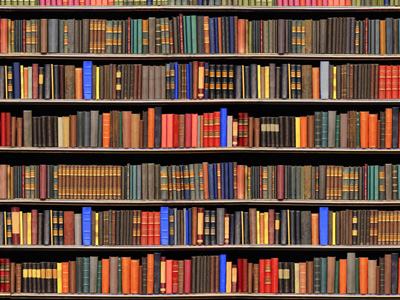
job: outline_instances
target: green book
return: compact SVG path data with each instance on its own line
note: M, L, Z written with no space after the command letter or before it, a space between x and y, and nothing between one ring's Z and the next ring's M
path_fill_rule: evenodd
M83 291L83 258L81 257L77 257L76 260L76 293L82 293Z
M191 16L187 16L186 23L186 28L187 46L187 53L193 53L192 40L192 31Z
M321 259L321 293L326 294L327 292L327 259L328 258L324 257L322 258Z
M100 260L98 261L97 270L97 293L101 293L102 291L102 261Z
M184 53L188 53L188 47L187 42L188 44L187 25L187 16L183 16L183 35Z
M90 291L90 258L88 257L83 257L83 293L89 293Z
M335 142L335 146L336 148L340 148L340 114L336 115L336 125Z
M192 52L190 53L197 53L197 17L194 15L192 15L191 18L191 28L192 46Z
M118 257L118 294L122 294L122 262L121 257Z
M138 54L142 54L143 52L143 31L142 27L143 20L141 19L139 19L137 25L137 44L138 42L137 48ZM147 39L148 37L148 31L147 33ZM148 50L148 45L147 48Z
M334 292L335 294L339 294L339 271L340 265L339 261L336 261L335 264L335 277Z
M355 294L359 294L360 293L359 278L359 258L356 258L355 261Z
M378 165L374 165L374 197L373 199L375 200L379 200L379 167Z
M356 147L359 148L360 148L360 116L359 112L357 112L356 123Z

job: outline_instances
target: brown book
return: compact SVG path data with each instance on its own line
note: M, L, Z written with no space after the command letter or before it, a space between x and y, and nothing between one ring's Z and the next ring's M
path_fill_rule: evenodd
M15 268L15 292L17 293L21 293L22 289L22 264L20 263L16 263Z
M70 143L69 141L70 147L72 147L73 148L77 146L77 116L75 115L70 115L70 127L69 125L70 131Z
M384 290L385 294L391 294L392 271L391 268L392 267L391 254L385 254L384 259Z
M254 128L253 125L254 125L253 121L254 123L254 119L253 117L249 117L248 122L248 133L249 147L253 147Z
M257 244L257 212L256 208L249 208L249 221L250 237L249 235L250 244Z
M328 256L327 261L327 292L328 294L332 294L334 293L335 281L335 269L336 257Z
M253 267L253 292L255 293L259 293L259 264L254 264Z
M307 200L311 199L311 181L315 178L311 178L311 172L312 166L304 166L304 199L308 199Z
M313 84L312 77L312 65L302 65L301 76L302 74L302 98L305 99L311 99L313 98L312 89L312 82ZM307 42L306 44L306 50L307 48Z
M48 19L41 19L40 22L40 53L47 53L48 49L47 51L48 44L47 46L48 36Z
M76 293L76 261L69 261L69 293Z
M192 245L197 245L197 226L198 222L197 219L198 215L197 211L197 207L193 207L192 210Z
M76 94L75 91L75 66L73 65L65 65L65 76L64 74L65 81L64 85L65 89L65 99L75 99Z
M314 266L313 261L307 261L306 264L306 272L307 276L306 283L307 284L306 289L306 293L309 294L313 294L314 292Z
M254 130L254 141L253 146L257 148L260 147L260 118L254 118L253 126Z
M118 292L118 257L111 256L110 259L110 294L117 294Z
M377 260L368 260L368 294L373 294L373 295L377 293L377 287L376 283L377 279L377 272L376 274L377 266Z
M74 245L74 212L72 211L64 211L64 245Z
M307 118L307 147L312 148L314 147L314 143L315 139L314 134L314 126L315 120L314 115L308 115Z

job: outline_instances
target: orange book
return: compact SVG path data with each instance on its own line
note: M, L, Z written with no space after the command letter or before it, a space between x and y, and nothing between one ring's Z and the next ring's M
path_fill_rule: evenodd
M153 108L149 108L148 111L148 148L154 148L154 144L155 128L155 109Z
M166 118L167 128L166 133L167 131L166 146L168 148L173 148L173 144L174 128L173 124L174 116L173 114L167 114Z
M238 19L237 23L238 29L237 27L238 33L237 40L238 46L237 44L238 52L238 53L242 53L240 54L246 53L245 44L245 36L246 38L245 31L245 20L243 19Z
M172 270L173 260L166 260L166 276L165 274L166 282L166 294L172 294L172 280L173 274Z
M123 111L122 114L122 122L123 126L122 129L123 137L122 135L123 141L123 148L131 148L131 122L132 118L131 115L131 111Z
M369 112L365 111L361 111L360 114L360 144L361 148L368 148L369 144L369 139L368 141L369 135L368 131L369 127L368 125L369 121Z
M139 292L139 260L135 259L136 260L131 260L131 274L130 276L131 280L131 284L130 286L131 290L131 294L138 294Z
M103 113L103 147L107 148L110 147L110 113Z
M28 98L28 81L29 83L28 78L28 67L24 67L23 69L24 75L23 73L24 79L24 94L23 98Z
M7 53L8 51L8 19L2 18L4 19L0 19L0 53Z
M217 54L218 53L222 53L222 18L220 17L217 18L218 24L218 33L216 33L218 36L218 49L216 49Z
M347 292L347 260L345 259L340 259L339 262L339 277L340 275L339 284L339 293L342 294L346 294Z
M312 70L312 95L313 99L319 99L320 97L320 69L317 67L313 67Z
M386 89L385 94L385 98L388 99L392 99L392 66L386 66L386 72L385 77L386 81L385 88Z
M162 114L161 129L161 148L167 148L167 114Z
M307 147L307 117L300 117L300 147L305 148Z
M319 214L317 213L312 213L311 218L312 218L311 222L312 230L312 245L319 245Z
M82 88L83 82L83 75L82 68L75 68L75 99L83 99L83 92Z
M377 141L378 132L377 134L378 128L378 114L370 114L369 117L369 148L377 148L378 144L378 139Z
M299 290L300 294L305 294L306 292L306 263L304 262L300 263L299 264Z
M129 257L123 257L121 258L122 270L122 293L124 294L128 294L130 293L131 277L130 279L131 273L131 258Z
M384 20L380 20L380 54L386 54L386 21Z
M385 65L380 65L379 68L379 82L378 80L379 86L379 99L385 99L386 95L386 69Z
M69 293L69 263L67 262L63 262L62 265L62 293Z
M108 294L110 290L110 283L109 279L110 271L110 259L102 259L102 294Z
M147 239L147 245L154 245L154 212L148 212L148 222Z
M237 198L240 199L244 199L244 165L237 165Z
M368 292L368 257L359 257L359 280L360 294L367 294Z
M147 254L147 294L153 294L154 292L154 254Z
M392 109L390 108L386 108L385 113L385 148L392 148Z

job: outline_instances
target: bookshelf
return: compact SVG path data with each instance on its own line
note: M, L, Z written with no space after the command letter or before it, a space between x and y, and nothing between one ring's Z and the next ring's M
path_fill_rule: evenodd
M400 149L378 149L266 147L252 148L246 147L224 148L218 147L200 148L151 149L24 147L0 147L3 163L14 164L20 160L27 164L30 160L46 164L47 159L54 161L60 159L65 163L99 162L112 164L114 160L127 162L133 158L137 163L153 161L178 164L181 160L199 162L215 156L222 162L243 159L250 164L264 159L274 163L277 158L284 163L300 165L311 164L316 160L334 164L339 160L363 162L384 162L387 157L395 164ZM33 261L45 260L48 253L54 256L62 254L68 257L96 255L103 257L131 252L130 256L141 257L136 253L156 252L177 257L183 254L190 258L192 254L203 255L221 253L231 254L235 258L252 255L262 258L265 252L286 261L292 256L302 257L336 255L342 258L349 252L355 252L357 256L379 257L383 254L398 251L399 245L274 245L247 244L243 245L209 245L205 246L169 245L90 246L72 245L0 245L3 256L8 255L15 259L29 253ZM186 107L203 112L221 107L257 111L271 108L294 115L299 107L302 112L332 109L346 111L348 107L377 111L381 108L399 105L400 99L359 99L349 100L339 99L331 100L309 99L218 99L204 100L166 99L134 100L26 99L1 99L0 105L15 112L33 108L41 112L62 115L64 109L69 110L75 106L90 109L108 110L128 107L138 111L142 108L158 106L178 108L182 112ZM0 6L0 14L9 14L13 18L29 17L34 14L49 19L53 13L60 18L80 18L102 16L110 14L121 14L118 18L143 14L147 16L184 13L189 14L237 15L251 18L252 13L258 17L265 13L276 14L286 19L304 13L309 19L320 13L324 16L354 16L360 17L390 14L394 16L400 11L400 7L389 6L357 7L248 7L226 6L160 6L110 7L74 6L58 7L36 6L30 7ZM218 207L246 209L256 207L261 210L267 207L277 208L296 208L302 210L314 210L319 206L348 209L397 209L400 200L321 200L287 199L282 200L266 199L159 200L153 199L143 200L40 199L19 198L0 200L6 210L16 205L23 209L72 209L76 212L87 206L105 209L112 207L128 209L139 208L154 210L162 206L179 207L207 207L212 209ZM171 61L188 62L195 60L203 60L217 63L235 61L246 64L261 62L305 62L312 64L327 60L341 63L364 62L388 64L397 64L400 60L400 54L271 54L267 53L253 54L125 54L3 53L0 57L3 65L14 61L47 63L93 61L104 63L109 61L114 63L141 62L158 64ZM380 298L400 299L398 294L387 295L383 294L366 295L352 294L295 294L235 293L217 293L173 294L174 299L357 299ZM21 299L164 299L172 295L165 295L30 293L0 293L0 298ZM296 162L301 154L301 163Z

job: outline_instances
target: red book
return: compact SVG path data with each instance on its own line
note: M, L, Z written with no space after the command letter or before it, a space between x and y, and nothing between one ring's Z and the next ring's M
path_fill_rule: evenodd
M185 148L189 148L191 147L192 135L192 115L190 114L185 114L185 144L184 142Z
M243 138L244 124L243 126L244 120L244 113L238 113L238 145L239 147L244 146Z
M39 68L38 64L32 64L32 98L34 99L38 99L38 92L39 74Z
M143 211L141 213L141 245L148 245L148 218L149 212Z
M265 272L262 271L265 270L265 259L260 259L259 262L259 293L265 293Z
M23 52L26 52L26 21L24 18L23 23L23 30L22 34L23 40Z
M246 54L246 44L245 40L246 36L246 31L245 24L246 20L244 19L238 19L237 26L238 24L238 36L237 34L238 40L238 53L244 54L245 52Z
M167 148L167 114L162 114L162 127L161 144L161 148Z
M368 54L368 43L369 43L368 39L369 21L367 17L365 20L365 38L364 36L365 44L365 54Z
M167 120L167 132L166 147L168 148L172 148L174 145L174 125L173 123L174 119L174 115L172 114L167 114L166 118Z
M173 288L172 289L173 278L172 280L173 274L173 261L171 260L166 260L166 294L172 294Z
M178 148L179 146L179 115L177 114L173 114L173 146L174 148Z
M180 39L180 53L183 54L184 52L184 45L183 36L184 38L183 29L183 15L181 14L179 14L179 23Z
M209 147L214 147L214 115L213 113L209 113L208 116L208 143Z
M11 146L11 114L10 112L6 112L6 146Z
M392 148L392 125L393 127L392 120L392 108L386 108L385 111L385 148Z
M32 209L31 212L31 243L32 245L36 245L38 244L37 239L38 241L38 210L34 209ZM65 243L65 231L64 233L64 245ZM65 222L64 220L64 224L65 226Z
M9 279L4 282L4 292L10 292L10 260L9 258L6 258L2 260L4 265L3 264L4 271L3 269L4 278Z
M18 207L13 207L11 208L12 234L12 245L19 245L20 243L20 208Z
M278 293L278 258L272 258L271 261L271 292L274 293Z
M131 19L132 18L128 17L127 32L128 30L127 45L127 53L130 54L131 52Z
M1 146L6 146L6 114L5 112L1 112L0 116L1 136Z
M275 244L275 238L274 240L275 234L275 209L269 209L268 212L268 237L269 239L268 244L272 245Z
M240 199L245 199L245 185L244 170L245 166L243 165L237 165L237 198Z
M64 214L64 245L74 245L74 212L72 211L65 211ZM32 215L32 220L33 218L33 213Z
M220 112L214 112L214 120L213 124L214 132L214 139L213 146L216 147L220 147Z
M173 260L172 267L172 292L173 294L177 294L178 292L178 262L177 260Z
M154 245L160 245L160 212L158 211L159 212L154 212Z
M386 99L392 99L392 66L386 66L386 76L385 74L386 82Z
M243 274L244 272L243 267L243 263L244 259L238 259L237 262L237 280L238 288L237 292L242 293L240 292L244 292L243 287L243 280L244 282Z
M5 259L1 258L0 259L0 264L1 268L0 273L1 278L4 278L5 276L5 272L4 268L5 270L4 264L5 266ZM0 291L1 293L5 292L5 286L4 282L1 282L0 285Z
M284 165L277 165L276 185L277 187L276 192L277 190L277 199L279 200L283 200L285 197L284 181L285 176L284 171Z
M40 199L45 200L43 199L47 199L47 165L41 165L39 167L39 171L40 175L39 176L40 180L39 180L40 182L39 187L40 185L39 193Z
M386 93L386 85L385 87L386 81L386 66L384 65L380 65L379 68L379 99L385 99Z
M392 66L392 99L398 99L399 97L399 65L396 65Z
M271 259L266 259L265 262L265 293L271 293L272 286L271 285L271 279L272 275L271 270Z
M191 261L190 259L186 259L184 262L184 293L187 294L191 293Z
M209 128L208 124L209 120L209 115L208 113L204 113L203 116L203 147L209 147L209 141L208 137L209 133Z
M0 52L3 53L7 53L8 51L8 19L3 19L0 19Z
M148 239L147 237L148 242L147 245L154 245L154 212L148 212L148 235L147 233Z
M192 114L192 127L191 125L192 130L191 137L192 135L191 147L198 147L198 114Z

